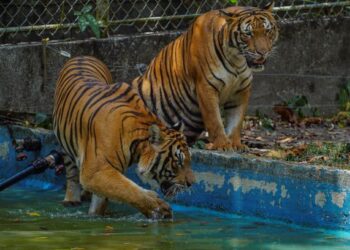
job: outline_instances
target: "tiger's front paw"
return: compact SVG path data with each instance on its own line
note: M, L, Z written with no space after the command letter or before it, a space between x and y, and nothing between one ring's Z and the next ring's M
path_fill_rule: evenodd
M241 152L244 152L248 150L248 146L240 142L236 143L238 142L234 143L232 143L232 146L233 150Z
M140 209L141 212L148 218L156 220L165 219L170 219L173 217L171 208L166 202L159 198L157 194L155 192L151 191L147 191L147 197L145 201L145 203Z
M206 149L211 150L229 151L231 151L233 150L231 141L227 138L223 138L221 139L217 139L212 143L210 143L206 144Z

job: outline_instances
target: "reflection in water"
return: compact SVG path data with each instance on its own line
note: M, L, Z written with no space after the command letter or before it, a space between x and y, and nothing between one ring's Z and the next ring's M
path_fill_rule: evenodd
M134 209L125 205L117 204L110 206L110 215L103 217L91 217L87 215L88 204L78 207L66 208L59 204L63 197L63 191L29 191L8 189L0 194L0 249L90 249L244 249L334 249L350 249L350 233L339 231L332 231L308 228L254 218L219 213L203 209L189 208L174 205L174 221L154 222L146 219Z

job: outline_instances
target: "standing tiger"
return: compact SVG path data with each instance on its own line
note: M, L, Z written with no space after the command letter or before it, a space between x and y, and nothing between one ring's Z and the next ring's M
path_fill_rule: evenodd
M252 71L261 71L278 37L277 25L272 13L273 3L262 9L251 7L231 7L221 10L210 11L198 17L187 31L160 51L158 55L153 59L144 74L133 80L133 86L150 109L169 126L180 121L184 123L184 133L193 142L205 129L208 131L210 144L207 145L209 149L218 149L223 150L238 149L242 147L240 135L241 127L251 90ZM224 108L226 115L226 125L225 129L220 113L220 108Z
M193 183L194 177L190 167L190 157L184 134L175 130L166 128L160 120L148 110L135 91L127 83L111 84L112 80L109 70L102 62L93 57L77 57L68 61L60 72L56 87L54 104L53 121L54 130L58 140L66 152L73 160L79 169L79 178L83 188L93 193L93 202L99 208L92 208L102 214L105 207L106 198L125 202L135 207L147 217L156 218L171 218L171 210L167 203L157 197L156 193L142 188L123 175L127 168L133 163L137 163L139 172L145 179L158 181L162 191L166 196L170 196Z

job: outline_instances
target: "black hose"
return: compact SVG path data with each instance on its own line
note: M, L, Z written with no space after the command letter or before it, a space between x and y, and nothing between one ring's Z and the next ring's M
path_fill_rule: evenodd
M57 151L53 150L45 158L40 158L36 160L32 163L25 169L11 177L0 183L0 192L14 184L22 180L28 176L32 174L38 174L43 172L48 168L57 165L63 164L63 157Z

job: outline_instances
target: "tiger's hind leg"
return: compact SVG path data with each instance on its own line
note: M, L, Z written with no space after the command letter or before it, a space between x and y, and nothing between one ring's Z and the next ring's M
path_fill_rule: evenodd
M74 164L68 155L64 154L64 163L66 171L66 191L64 201L63 199L62 204L65 206L73 206L80 205L81 203L81 193L82 191L81 186L79 182L79 171L78 167Z

